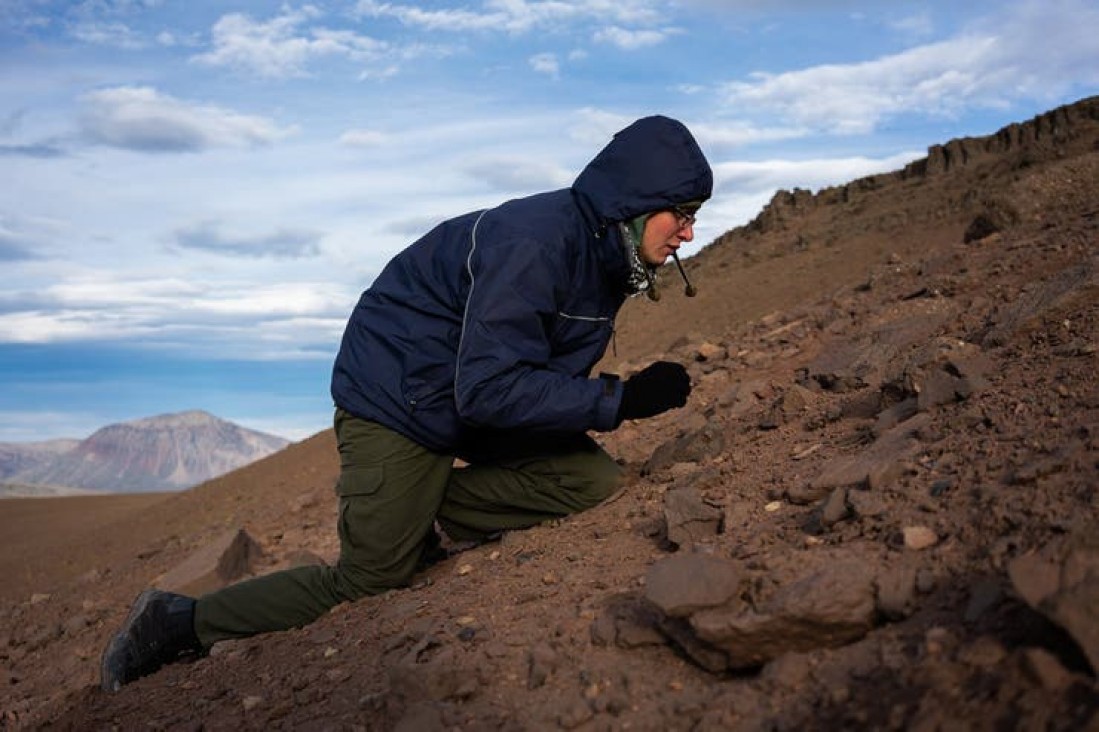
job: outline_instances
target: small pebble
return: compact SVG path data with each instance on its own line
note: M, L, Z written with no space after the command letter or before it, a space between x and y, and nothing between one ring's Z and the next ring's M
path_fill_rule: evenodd
M939 539L935 532L929 528L924 526L910 526L903 529L904 544L906 548L917 551L929 548L937 544Z

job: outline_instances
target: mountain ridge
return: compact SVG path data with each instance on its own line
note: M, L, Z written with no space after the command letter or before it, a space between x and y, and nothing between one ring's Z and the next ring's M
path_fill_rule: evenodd
M1040 114L1025 122L1011 123L988 135L963 137L930 146L926 156L911 162L901 169L862 177L840 185L824 187L815 193L804 189L779 190L752 221L742 227L737 227L716 238L709 246L719 245L751 233L763 233L792 225L801 214L821 206L833 206L852 203L865 193L893 186L903 186L906 182L933 183L939 178L973 171L976 178L984 182L997 175L1010 174L1044 161L1080 154L1094 148L1094 132L1099 123L1099 96L1093 96ZM987 188L982 194L968 190L957 203L976 212L989 205ZM1019 220L1019 212L1012 207L1002 212L1007 217L1000 223L1009 224Z
M170 491L188 488L267 456L291 443L284 438L241 427L202 410L188 410L182 412L163 414L103 426L84 440L57 440L39 443L0 443L0 483L21 486L20 495L25 495L30 486L43 485L42 495L54 495L64 488L108 492Z

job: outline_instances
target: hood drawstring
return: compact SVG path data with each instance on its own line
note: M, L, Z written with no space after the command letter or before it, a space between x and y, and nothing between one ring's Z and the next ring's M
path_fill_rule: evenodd
M697 289L691 284L679 259L677 252L673 252L672 255L678 270L685 284L685 288L684 293L686 297L695 297L697 293Z

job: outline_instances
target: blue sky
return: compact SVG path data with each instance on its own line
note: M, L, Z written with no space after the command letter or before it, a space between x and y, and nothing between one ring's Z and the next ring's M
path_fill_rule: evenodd
M748 222L778 188L819 188L898 167L955 136L981 135L1099 91L1099 4L1091 0L868 2L833 0L462 0L285 3L148 0L0 0L0 442L86 436L108 423L199 408L247 426L298 440L330 426L329 370L347 314L388 258L442 218L527 193L566 186L616 130L638 117L659 112L681 119L694 131L715 169L715 198L704 208L689 255L727 229Z

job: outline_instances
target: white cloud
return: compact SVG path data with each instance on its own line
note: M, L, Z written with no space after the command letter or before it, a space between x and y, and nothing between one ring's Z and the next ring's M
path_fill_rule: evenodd
M625 24L656 24L662 16L652 0L488 0L482 3L482 10L454 9L426 10L417 6L371 0L360 0L355 9L359 15L377 18L393 18L405 25L432 31L445 31L457 33L476 31L497 31L516 35L585 20L599 20Z
M40 158L40 159L61 157L65 155L65 151L54 142L49 140L33 143L12 145L0 144L0 156L9 157L17 157Z
M612 26L595 32L592 39L597 43L607 43L625 50L635 50L651 46L658 45L666 40L670 31L640 30L627 29L616 26Z
M0 313L0 343L57 343L69 341L116 341L131 339L170 346L177 343L191 351L224 358L259 358L310 352L318 342L335 343L346 320L348 296L329 282L292 281L268 285L242 281L200 283L176 278L144 278L136 276L118 276L110 272L90 272L50 286L35 307ZM193 337L198 331L204 335L200 340Z
M384 133L376 130L364 129L355 129L344 132L338 140L340 144L350 147L376 147L385 144L389 137Z
M555 79L559 77L560 73L560 65L556 55L552 53L540 53L529 58L529 63L534 70L539 73L545 74Z
M996 77L1004 86L1004 95L1012 98L1029 97L1048 99L1065 92L1069 87L1068 79L1092 93L1099 84L1099 35L1094 31L1099 25L1099 6L1091 0L1025 0L1017 11L1006 18L1003 28L998 31L1000 56L998 60L1003 66L1002 75Z
M1024 2L1006 19L997 19L998 25L862 63L821 65L780 74L754 73L748 81L734 81L723 88L725 100L731 109L748 109L755 113L776 113L795 126L841 134L868 134L885 120L912 113L928 116L953 117L968 109L1004 107L1018 98L1053 97L1066 89L1065 77L1099 84L1099 35L1090 30L1099 26L1099 8L1087 8L1076 0L1061 0L1061 12L1051 13L1041 10L1046 7Z
M282 320L291 319L299 325L310 327L321 321L328 322L321 316L338 314L341 324L346 314L343 310L344 300L331 292L331 286L326 283L291 282L262 286L253 286L237 293L220 288L215 292L206 292L203 296L190 303L195 312L233 316L245 316L251 323L256 318L267 320Z
M123 14L160 7L164 0L80 0L73 4L76 11L85 14Z
M216 106L191 104L161 93L150 87L118 87L89 93L83 99L85 108L81 121L84 134L94 142L120 148L143 151L196 151L212 147L237 147L267 144L290 134L292 129L281 129L270 121L260 117L239 114Z
M270 416L259 414L245 414L231 418L230 421L248 428L294 441L300 441L311 437L322 431L331 428L328 412L314 409ZM277 395L281 409L285 410L287 399L286 394Z
M226 66L268 77L289 77L306 75L305 65L313 58L325 56L342 56L355 61L368 62L383 59L390 49L387 43L346 30L315 28L303 34L299 32L299 27L319 14L311 5L299 11L284 10L283 14L265 22L257 21L242 13L234 13L222 16L212 28L213 51L192 57L196 62L212 66Z
M321 232L304 229L282 228L269 233L257 235L226 234L217 223L203 222L178 230L174 235L174 243L178 248L204 251L220 255L256 258L299 258L316 256L320 250L319 242L323 235Z
M715 184L722 188L746 192L773 191L783 188L790 189L796 187L814 190L851 181L869 175L897 170L925 154L909 151L879 159L860 156L841 158L822 158L799 160L771 160L747 162L736 161L720 163L714 166Z
M149 46L148 41L139 34L123 23L115 22L106 23L100 22L89 22L75 25L70 32L73 37L83 42L129 50L137 50Z
M714 164L715 186L715 197L703 207L696 228L696 244L705 245L732 228L746 224L757 216L778 190L800 188L816 191L829 186L840 185L865 176L897 170L924 154L913 152L904 152L882 158L856 156L845 158L817 158L801 160L774 159L754 162L719 162Z
M724 123L705 123L692 125L690 129L703 148L730 148L761 143L801 138L809 134L809 129L802 127L790 127L774 126L762 127L739 121Z
M139 278L120 276L105 272L87 274L59 282L49 287L46 292L59 310L112 310L116 312L131 306L145 307L162 305L183 300L200 299L206 294L206 288L201 284L178 278Z
M11 215L0 210L0 261L35 260L43 260L48 257L53 245L59 241L64 241L74 233L58 221L19 214Z
M889 24L893 29L907 35L918 37L926 37L932 35L934 31L934 22L929 13L925 12L908 16L891 21Z
M86 44L133 51L148 48L151 44L145 34L126 21L138 20L140 15L163 4L159 0L141 1L83 0L76 2L51 2L47 0L4 0L0 5L0 29L28 32L63 32L70 38Z
M151 332L151 328L106 329L92 326L90 319L84 314L59 310L57 311L28 311L0 314L0 341L19 344L46 343L93 338L109 335L124 335L130 337L139 337Z
M611 138L615 134L633 121L634 117L627 114L614 113L591 107L580 109L576 114L578 122L572 131L572 135L575 140L593 148L597 151L601 146L606 144Z
M946 114L959 105L970 102L983 82L974 72L987 65L987 61L995 52L995 40L987 37L959 39L925 46L874 61L851 65L832 64L779 74L754 74L751 82L732 82L725 89L727 103L734 108L777 113L799 126L843 134L863 134L872 132L885 117L915 110L928 114Z
M500 157L484 158L473 164L467 165L462 169L470 176L488 183L493 189L511 194L534 191L554 189L570 185L576 174L564 170L555 164L523 159Z
M769 13L779 11L815 11L822 12L836 10L840 11L866 4L864 0L678 0L681 5L732 14L753 13Z
M57 439L82 439L89 436L98 429L104 426L104 420L99 416L86 411L74 411L68 412L43 409L32 410L0 410L0 442L38 442Z
M461 32L499 29L514 32L516 25L508 20L513 16L505 12L479 13L467 10L425 10L415 6L396 4L371 0L362 0L356 4L356 13L362 16L393 18L406 25L419 27L432 31L442 31Z

